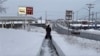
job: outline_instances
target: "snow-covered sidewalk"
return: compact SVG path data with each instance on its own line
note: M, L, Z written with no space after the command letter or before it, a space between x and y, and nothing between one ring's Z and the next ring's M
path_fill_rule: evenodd
M60 35L55 32L52 33L54 44L56 46L57 50L60 50L57 52L61 54L61 56L100 56L100 41L96 41L82 38L73 36L61 35Z
M21 30L7 29L0 29L0 56L35 56L39 55L41 49L42 43L44 39L45 33L44 29L38 28L39 27L34 27L32 31L30 32L24 31L26 30Z

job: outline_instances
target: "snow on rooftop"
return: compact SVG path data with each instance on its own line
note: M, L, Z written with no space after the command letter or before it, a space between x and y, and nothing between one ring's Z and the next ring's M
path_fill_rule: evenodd
M28 20L35 21L37 19L31 16L1 16L0 19L0 21L17 21Z

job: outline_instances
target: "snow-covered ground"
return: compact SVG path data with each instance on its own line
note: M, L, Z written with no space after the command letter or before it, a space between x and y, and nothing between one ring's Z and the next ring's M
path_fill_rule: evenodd
M62 51L63 52L65 56L100 56L100 41L96 41L82 38L73 36L63 35L59 35L55 32L52 34L54 38L53 39Z
M44 39L45 34L44 29L37 27L32 27L34 28L30 30L33 30L30 32L24 31L26 30L21 30L7 29L0 29L0 56L37 56L39 53L41 49L42 43Z
M61 49L65 54L67 56L100 56L100 41L97 41L84 38L73 36L68 35L70 36L67 35L58 35L58 37L56 33L55 35L54 33L52 34L56 37L52 39L54 39L54 40ZM86 30L89 32L96 33L100 31L97 31L92 29L90 30ZM67 28L59 24L58 25L64 29L68 29ZM83 30L81 31L83 31L86 32ZM100 33L98 33L98 34L99 34ZM64 49L63 50L63 48L64 48Z
M32 26L31 31L28 32L24 30L20 30L8 29L0 29L0 56L37 56L39 53L41 49L42 43L44 39L45 34L45 30L43 28L37 27L33 27ZM100 41L96 41L82 38L73 36L61 35L57 33L54 31L52 31L52 35L53 39L57 45L62 51L66 56L100 56ZM49 55L48 56L50 55L46 52L47 54L45 55ZM48 49L46 45L47 51Z

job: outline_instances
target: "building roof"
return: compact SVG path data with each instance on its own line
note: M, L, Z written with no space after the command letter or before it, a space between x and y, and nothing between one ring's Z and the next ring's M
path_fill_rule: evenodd
M2 16L1 18L0 16L0 21L22 21L26 20L31 21L36 21L36 18L28 16Z

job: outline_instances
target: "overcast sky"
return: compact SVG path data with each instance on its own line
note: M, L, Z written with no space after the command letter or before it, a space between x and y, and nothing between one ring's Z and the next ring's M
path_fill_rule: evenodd
M30 6L34 7L34 15L32 16L37 17L43 16L41 17L45 18L45 11L47 11L47 14L49 19L53 19L64 18L65 16L65 12L66 10L70 10L77 11L83 7L86 7L86 4L89 3L96 1L94 0L8 0L2 5L5 5L3 6L7 8L7 12L5 15L4 13L1 15L12 16L17 16L18 14L18 7L21 6Z

